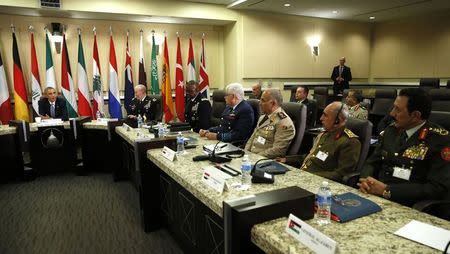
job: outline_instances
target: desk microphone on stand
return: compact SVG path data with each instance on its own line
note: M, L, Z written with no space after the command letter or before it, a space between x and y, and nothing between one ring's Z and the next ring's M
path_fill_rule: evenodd
M261 171L256 170L258 163L262 161L274 161L271 159L264 158L257 161L256 162L253 167L251 172L252 178L252 183L274 183L274 176L271 174Z
M208 160L215 163L220 163L229 162L232 160L229 158L223 157L215 154L215 151L218 145L221 141L218 141L214 147L211 153L212 154L204 155L200 155L193 157L193 161L199 161ZM225 144L224 144L225 146L227 145Z

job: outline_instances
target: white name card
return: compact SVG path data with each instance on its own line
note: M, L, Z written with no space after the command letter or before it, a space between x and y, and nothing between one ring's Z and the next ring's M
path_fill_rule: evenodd
M292 236L304 245L316 253L336 253L337 242L333 240L319 231L309 225L292 214L290 213L286 228L286 232Z
M201 181L206 185L217 191L218 193L222 194L225 189L226 191L226 184L225 180L228 178L226 174L217 169L212 166L208 166L203 168L203 172Z
M174 161L176 158L176 152L166 146L164 146L162 150L162 153L163 157L171 161Z

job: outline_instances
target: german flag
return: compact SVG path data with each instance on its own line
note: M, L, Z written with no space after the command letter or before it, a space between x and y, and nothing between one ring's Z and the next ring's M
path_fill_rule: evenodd
M14 65L13 70L14 68L14 94L15 106L14 110L16 119L21 120L30 121L30 118L28 106L27 92L25 83L22 70L21 65L15 33L13 31L12 35L13 39L13 57Z

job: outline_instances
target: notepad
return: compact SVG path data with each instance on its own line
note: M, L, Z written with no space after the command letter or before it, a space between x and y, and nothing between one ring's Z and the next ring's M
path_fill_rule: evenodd
M419 243L423 244L441 251L444 251L447 244L450 240L450 231L445 229L434 226L429 224L414 220L413 220L395 232L394 234ZM448 250L447 253L450 253Z

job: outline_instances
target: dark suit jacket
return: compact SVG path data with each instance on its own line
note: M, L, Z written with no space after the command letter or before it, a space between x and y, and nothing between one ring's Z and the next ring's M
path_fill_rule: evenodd
M203 98L201 92L193 99L189 97L186 97L185 105L185 117L186 123L187 121L196 133L201 129L207 129L210 127L211 105L207 98Z
M69 120L68 115L66 104L66 102L63 98L59 97L58 96L55 102L55 117L53 118L60 118L64 121L65 121ZM50 104L47 98L41 98L38 103L39 113L40 115L44 116L46 115L51 116L50 111Z
M254 121L254 113L252 107L244 100L238 104L234 110L230 106L226 106L226 107L222 114L222 120L220 125L215 127L210 128L209 131L213 132L218 134L217 139L225 142L242 141L246 141L251 135L253 131Z
M345 80L340 83L336 80L339 75L339 65L333 68L333 72L332 73L331 78L334 82L333 87L334 95L341 94L342 94L344 89L349 89L349 81L353 80L352 79L352 76L350 67L344 65L341 77Z

